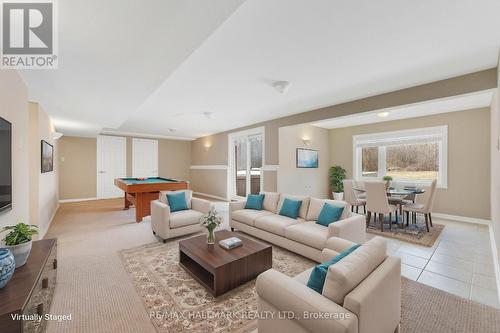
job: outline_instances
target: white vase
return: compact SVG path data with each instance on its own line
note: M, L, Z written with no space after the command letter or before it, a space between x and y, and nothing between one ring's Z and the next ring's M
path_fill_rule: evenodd
M16 264L16 268L23 266L26 262L30 253L32 246L32 241L12 246L6 246L6 248L10 249L15 259Z
M341 192L332 192L333 196L333 199L336 200L343 200L343 194L345 193Z

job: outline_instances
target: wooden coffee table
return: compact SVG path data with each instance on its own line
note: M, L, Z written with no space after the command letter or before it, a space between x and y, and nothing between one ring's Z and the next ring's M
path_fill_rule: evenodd
M255 278L261 273L272 267L272 247L250 239L241 236L229 231L224 230L215 232L216 244L212 245L208 245L206 235L197 236L192 238L186 239L179 242L179 264L195 279L209 291L212 295L216 297L245 283ZM218 241L232 237L237 237L241 239L243 243L241 246L230 250L226 250L218 245Z

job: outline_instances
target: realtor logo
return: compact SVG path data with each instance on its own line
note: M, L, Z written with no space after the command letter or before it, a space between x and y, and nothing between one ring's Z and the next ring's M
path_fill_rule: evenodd
M57 68L57 48L56 19L55 2L52 0L46 0L42 1L32 0L28 2L16 0L3 0L1 4L2 32L2 51L1 68L32 69L44 69Z

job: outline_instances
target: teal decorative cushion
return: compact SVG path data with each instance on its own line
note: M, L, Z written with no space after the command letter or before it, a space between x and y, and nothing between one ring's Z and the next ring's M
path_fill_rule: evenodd
M247 197L247 201L245 207L245 209L262 210L263 208L263 206L264 194L255 195L253 194L249 194Z
M309 278L307 285L310 288L321 294L322 292L328 271L328 267L338 262L352 252L358 248L361 244L357 244L344 251L332 259L326 262L321 264L314 267Z
M185 193L184 192L181 192L177 193L169 193L165 196L167 196L167 200L170 207L170 211L173 212L184 210L188 210L189 209L187 205Z
M285 197L283 204L279 213L279 215L286 216L295 219L297 218L302 201L298 200L294 200L286 198Z
M345 207L339 207L331 204L325 203L322 208L319 215L316 223L324 226L328 226L330 224L339 220L341 215L342 215L344 208Z

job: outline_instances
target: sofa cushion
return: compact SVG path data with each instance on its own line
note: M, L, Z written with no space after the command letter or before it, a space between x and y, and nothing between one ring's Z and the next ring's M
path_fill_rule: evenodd
M314 267L308 280L307 285L310 288L321 294L324 286L329 267L339 262L350 254L357 249L361 245L357 244L339 254L333 258L325 262Z
M311 268L306 270L301 273L300 273L294 277L292 278L297 281L304 285L307 285L308 280L311 273L314 268L314 267Z
M245 204L245 209L250 209L259 210L259 211L263 209L263 202L265 195L263 194L256 195L254 194L249 194L247 197L246 206Z
M204 214L198 211L192 210L185 210L181 211L174 212L170 214L170 219L169 223L171 229L187 226L200 223L200 219Z
M384 261L387 256L386 251L386 241L381 237L375 237L365 243L352 253L341 261L329 267L325 283L323 289L322 294L339 305L343 305L345 296L355 288L377 267Z
M191 209L192 190L181 190L177 191L161 191L159 194L159 201L167 205L169 205L167 198L167 194L173 193L177 193L184 192L186 196L186 202L189 209Z
M344 207L344 209L341 216L340 215L340 220L346 219L349 215L349 205L347 202L343 201L325 199L311 198L310 201L309 208L307 212L306 220L311 221L317 221L320 213L325 203L326 203L340 207Z
M318 217L318 219L316 223L324 226L328 226L331 223L333 223L339 220L345 208L327 203L325 203L322 208Z
M275 192L261 192L261 194L264 194L263 209L269 211L273 213L277 213L277 207L280 196L280 194Z
M303 222L306 222L302 219L294 219L287 217L279 215L272 214L267 216L257 218L255 221L255 227L281 236L285 236L285 229L290 226Z
M302 203L302 201L298 200L294 200L287 198L285 198L283 203L279 211L279 215L285 216L288 217L295 219L298 217L299 210Z
M183 210L187 210L189 209L187 205L186 197L185 193L181 192L177 192L179 193L167 193L166 195L168 203L170 207L171 212L174 212Z
M241 210L237 210L232 212L231 214L231 218L236 221L239 222L252 226L256 225L255 224L255 221L257 218L269 215L273 215L274 214L270 212L265 210L258 211L260 210L247 209L243 209Z
M324 226L317 224L313 221L309 222L301 223L290 226L285 229L285 237L289 239L308 246L321 250L323 249L328 238L328 228Z
M302 203L300 207L298 216L303 219L306 219L308 208L309 210L310 199L309 197L303 196L291 195L285 194L281 194L279 200L277 209L278 213L281 209L286 198L287 199L301 201Z

